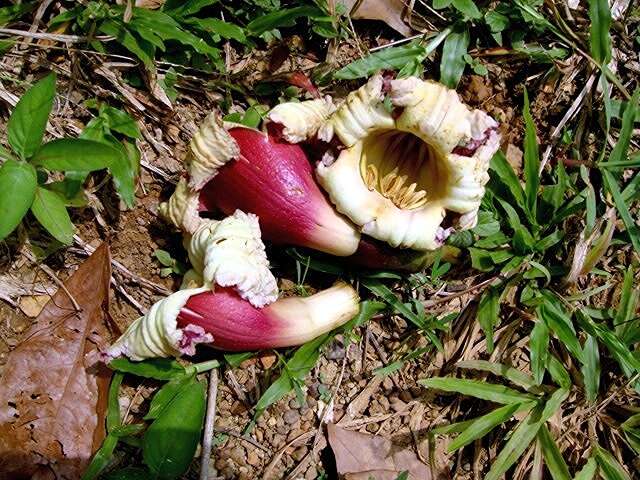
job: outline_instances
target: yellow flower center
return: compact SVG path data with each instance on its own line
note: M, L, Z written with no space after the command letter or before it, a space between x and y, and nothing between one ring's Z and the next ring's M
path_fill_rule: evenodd
M363 180L370 191L375 190L395 204L399 208L408 210L422 207L428 202L444 196L448 174L440 160L442 156L436 149L411 133L394 130L372 132L364 139L360 163L360 170Z

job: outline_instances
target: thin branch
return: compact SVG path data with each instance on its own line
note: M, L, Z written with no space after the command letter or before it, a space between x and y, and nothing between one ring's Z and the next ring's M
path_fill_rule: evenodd
M216 411L216 407L218 383L218 372L216 368L210 370L206 417L205 418L205 426L202 447L200 475L199 480L209 480L209 474L210 460L212 448L212 443L214 432L214 427Z

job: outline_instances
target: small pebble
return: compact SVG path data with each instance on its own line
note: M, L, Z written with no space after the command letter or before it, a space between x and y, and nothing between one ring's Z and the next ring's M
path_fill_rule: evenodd
M400 392L399 397L401 400L407 403L413 400L413 398L411 394L408 390L402 390L404 391Z
M287 410L284 414L284 420L287 424L291 425L296 423L300 418L300 414L295 410Z
M307 449L308 450L306 446L302 446L298 448L291 454L291 457L295 460L299 462L300 461L304 458L307 453Z
M255 466L259 464L260 463L260 459L256 451L255 450L251 450L247 455L247 463L250 465Z

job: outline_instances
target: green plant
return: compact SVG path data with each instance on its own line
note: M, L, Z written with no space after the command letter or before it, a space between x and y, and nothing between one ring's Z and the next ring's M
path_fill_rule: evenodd
M160 275L163 277L166 277L172 274L184 275L188 269L185 264L171 257L170 253L162 249L158 249L153 252L153 256L156 258L163 267L160 271Z
M54 103L56 78L54 74L49 74L32 86L20 99L10 117L7 127L7 134L10 150L0 147L0 159L5 160L0 169L0 239L6 238L19 224L29 209L38 221L55 239L64 244L69 244L73 241L74 228L67 211L67 206L75 206L83 202L76 194L88 172L105 169L110 169L120 194L128 204L133 205L133 176L130 162L123 152L125 147L115 147L111 144L84 138L64 138L42 143L49 115ZM60 172L65 174L65 179L50 181L50 172ZM69 189L71 178L77 181L77 188Z

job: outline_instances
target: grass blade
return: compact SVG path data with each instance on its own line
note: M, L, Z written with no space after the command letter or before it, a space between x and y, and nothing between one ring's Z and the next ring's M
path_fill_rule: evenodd
M540 164L539 149L536 137L536 130L530 110L530 105L527 91L525 89L524 96L524 106L523 115L525 123L524 156L524 169L526 206L533 222L537 220L537 197L540 184Z
M500 363L496 363L484 360L472 360L468 361L460 361L455 365L459 368L478 370L482 371L489 372L495 375L500 376L510 381L516 385L527 390L531 393L537 394L544 392L538 386L539 384L529 375L515 368Z
M587 400L592 404L597 399L600 382L600 376L601 372L600 365L600 358L597 340L593 335L588 335L584 347L584 352L585 362L583 365L581 370L583 375Z
M463 56L466 54L470 39L469 31L467 26L463 24L458 24L446 39L444 43L440 68L440 82L451 88L455 89L457 86L466 66L466 62Z
M492 158L490 164L490 170L494 172L498 175L500 181L507 187L514 198L518 206L524 211L526 211L524 192L517 176L502 151L498 151Z
M497 385L475 380L453 378L450 377L446 378L432 378L419 380L419 383L426 387L441 390L447 392L454 392L497 403L506 404L528 402L536 399L535 396L512 389L501 385Z
M538 405L516 428L508 441L495 459L488 474L485 476L485 480L499 480L513 465L527 448L531 442L536 436L541 427L558 409L568 394L568 390L560 389L553 393L546 403Z
M571 480L571 476L567 465L563 458L561 453L555 441L552 437L546 425L542 425L538 433L537 438L541 446L544 460L553 480Z
M595 458L591 457L580 471L576 475L573 480L593 480L596 475L598 466L596 462Z
M640 98L640 87L634 93L625 110L622 119L622 126L620 130L620 134L617 142L610 154L606 162L600 162L599 166L608 168L619 169L624 168L628 162L626 158L633 132L635 118L638 111L638 102Z
M499 320L500 304L500 292L497 287L491 287L485 291L482 295L479 303L477 315L478 321L485 335L487 346L487 352L491 354L494 350L493 331Z
M467 445L475 440L484 436L497 426L509 420L517 412L526 409L531 409L534 405L533 401L532 402L522 403L509 404L502 407L498 408L487 414L472 420L454 441L453 440L446 450L451 453Z
M558 304L557 300L552 295L546 294L544 297L544 302L537 310L539 317L544 320L549 328L558 338L572 355L583 364L583 353L581 345L576 335L576 332L571 319Z
M534 327L532 330L530 338L530 346L531 368L535 382L539 386L542 382L547 362L549 339L549 330L546 323L542 319L537 319Z
M594 59L600 64L608 63L611 59L611 41L609 31L612 19L608 1L606 0L589 0L589 14L591 22L590 33L590 41L591 53Z
M600 468L600 474L603 480L631 480L631 478L610 452L600 447L595 447L595 454L596 460Z
M636 225L628 206L622 196L617 181L611 172L607 169L602 169L604 183L607 189L612 195L617 210L624 223L627 233L636 252L640 253L640 231Z

